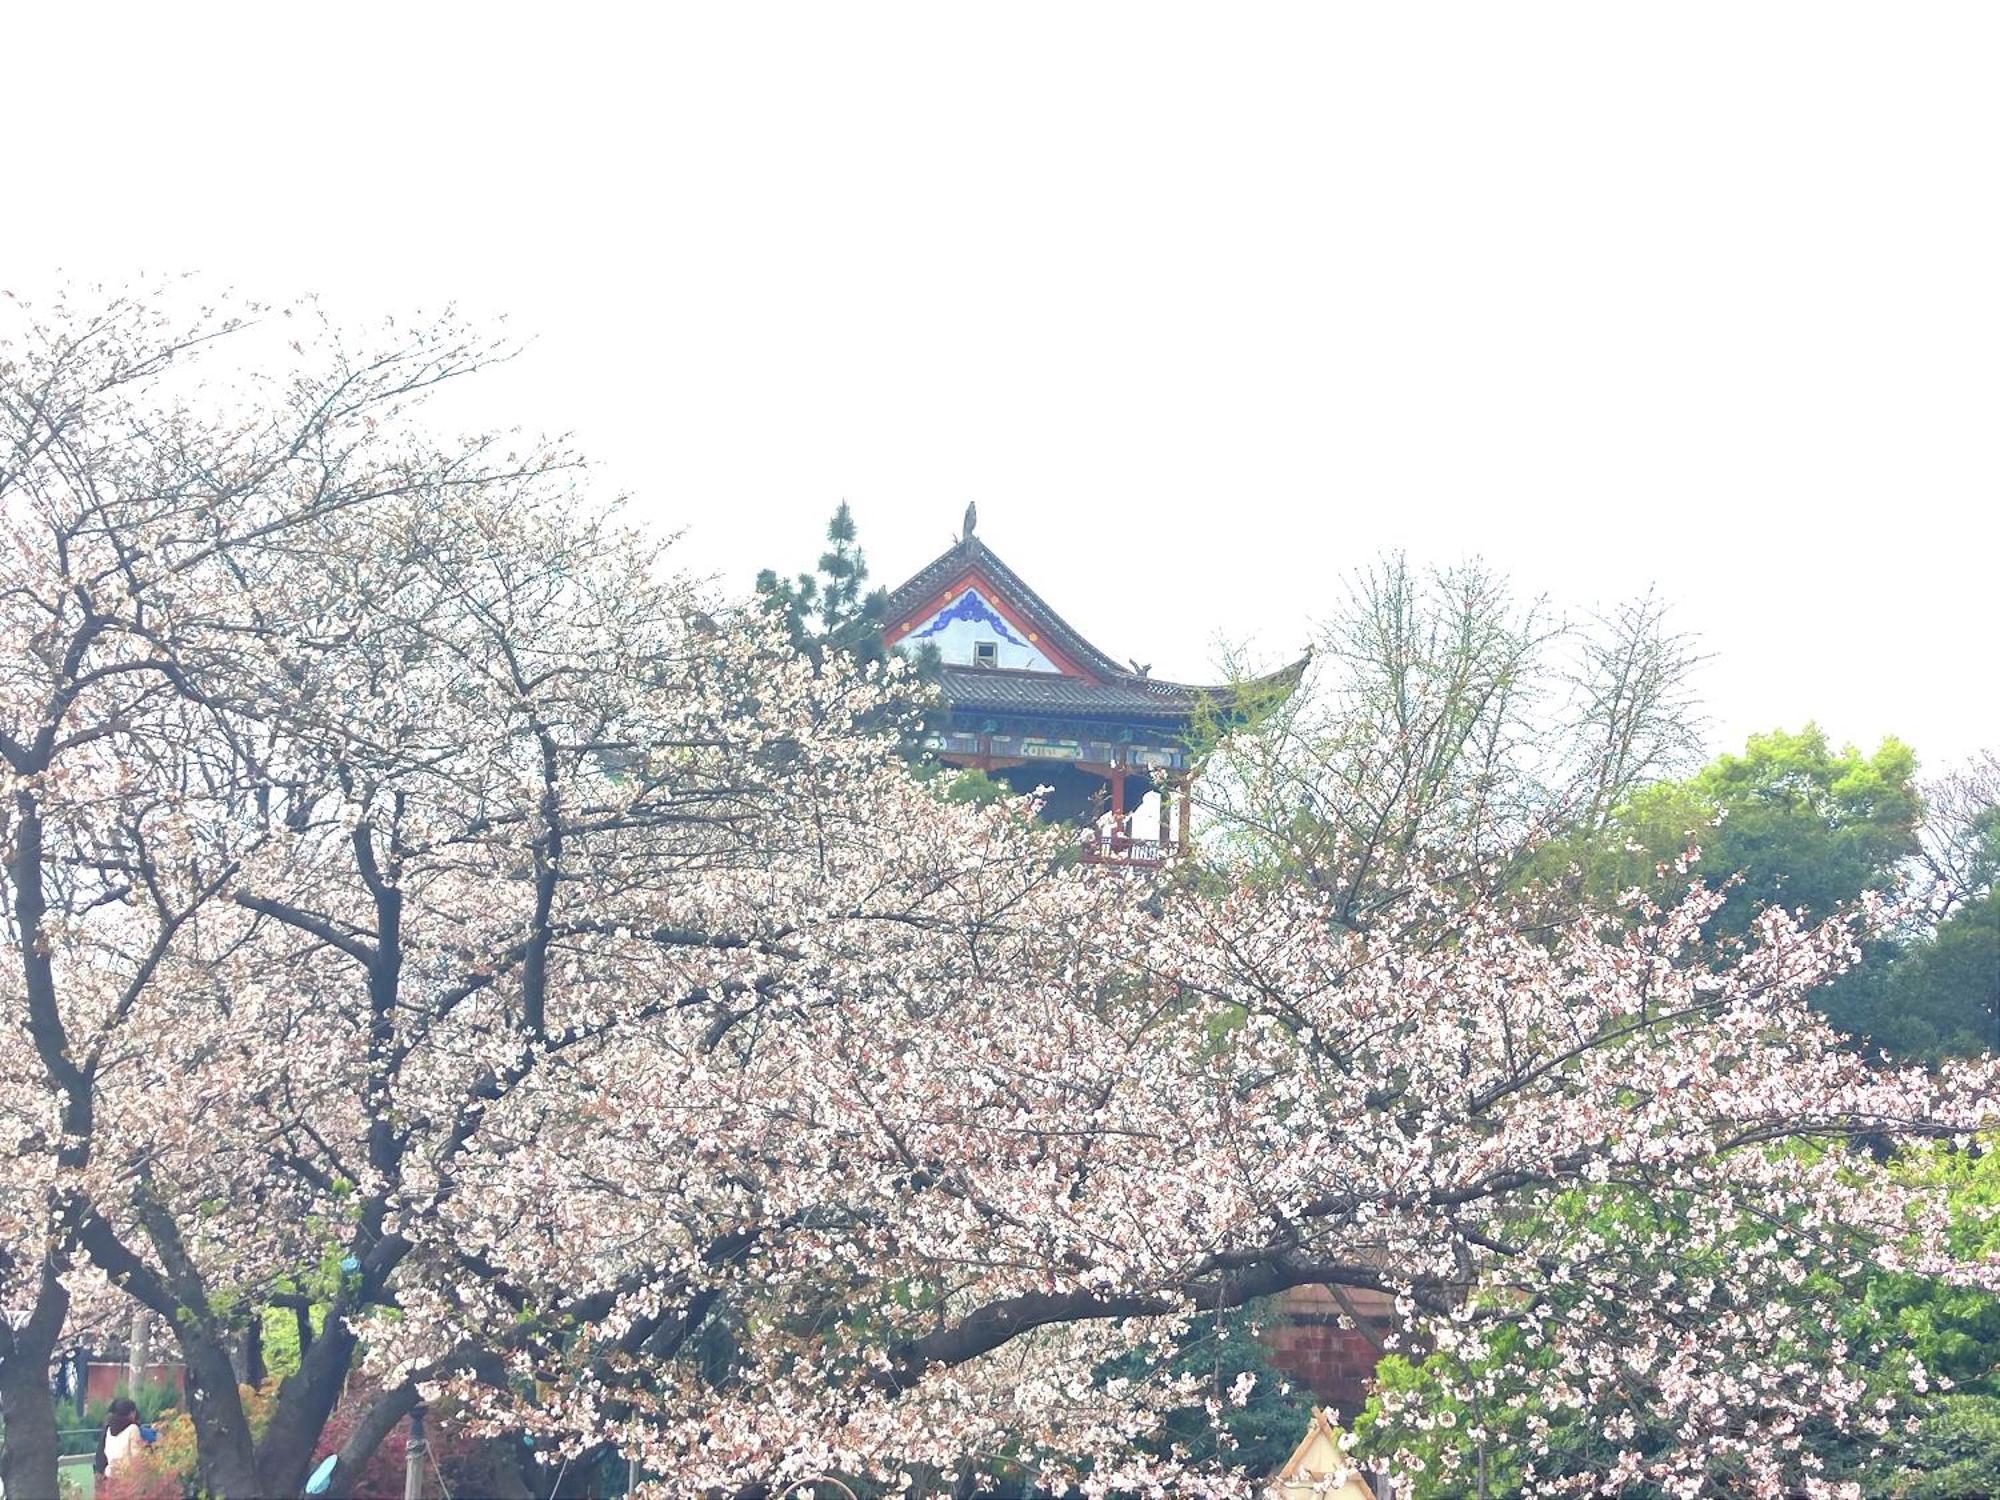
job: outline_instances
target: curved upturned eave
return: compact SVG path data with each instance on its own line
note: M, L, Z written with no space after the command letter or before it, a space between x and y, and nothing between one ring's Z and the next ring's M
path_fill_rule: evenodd
M1208 686L1174 683L1123 672L1099 683L1057 674L1018 670L953 666L942 669L937 685L944 702L952 711L1112 721L1148 722L1184 728L1202 717L1239 718L1253 706L1280 702L1294 690L1309 658L1303 658L1281 670L1246 682Z
M1282 700L1296 689L1312 653L1272 673L1245 682L1211 685L1184 684L1142 676L1128 670L1080 635L977 536L964 537L889 593L885 614L893 621L917 614L969 572L984 576L1003 599L999 601L1022 613L1049 637L1056 655L1072 660L1105 688L1121 690L1113 696L1127 705L1124 712L1190 719L1203 710L1234 716L1245 701ZM1006 669L953 667L946 672L974 671L999 677L1019 675L1046 678L1052 674L1018 673ZM900 636L892 627L889 644Z

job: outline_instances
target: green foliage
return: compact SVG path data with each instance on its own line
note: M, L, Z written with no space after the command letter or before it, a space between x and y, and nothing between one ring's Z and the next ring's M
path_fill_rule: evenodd
M1198 1402L1170 1413L1161 1432L1140 1442L1147 1451L1162 1454L1174 1450L1217 1460L1225 1466L1257 1477L1275 1471L1296 1445L1315 1409L1311 1392L1295 1386L1271 1362L1270 1351L1256 1331L1276 1313L1275 1304L1265 1301L1195 1318L1161 1365L1140 1354L1129 1355L1098 1371L1100 1382L1136 1377L1150 1369L1163 1369L1171 1376L1193 1376L1198 1382ZM1230 1390L1244 1373L1255 1378L1241 1406L1231 1400ZM1219 1412L1211 1417L1205 1402L1219 1402Z
M294 1319L287 1309L266 1308L262 1315L262 1353L267 1373L279 1379L287 1378L299 1370L302 1356L299 1333Z
M55 1424L60 1432L67 1433L93 1430L102 1426L108 1415L108 1402L100 1399L84 1403L74 1397L56 1401L54 1405Z
M1950 1286L1930 1278L1882 1273L1870 1279L1867 1302L1893 1322L1900 1345L1919 1358L1930 1372L1942 1375L1967 1392L2000 1397L2000 1298L1978 1290ZM1944 1188L1951 1208L1953 1251L1967 1258L2000 1255L2000 1153L1992 1149L1969 1151L1940 1146L1905 1157L1904 1166L1916 1179Z
M99 1398L83 1404L73 1397L55 1404L56 1426L63 1431L95 1431L106 1424L112 1399L130 1395L138 1409L140 1422L150 1424L178 1407L181 1395L173 1382L162 1380L144 1380L135 1388L122 1381L116 1389L114 1398Z
M760 572L754 585L765 607L781 617L796 647L818 660L829 650L844 652L862 661L882 660L885 651L881 641L887 600L886 590L863 591L868 575L865 555L857 544L857 528L848 503L842 500L826 528L827 549L818 560L817 573L800 573L788 579L771 568Z
M933 761L924 761L915 768L919 779L925 781L944 802L957 805L986 806L1017 795L1013 788L980 770L956 767Z
M1470 1406L1449 1393L1457 1382L1446 1380L1453 1364L1439 1355L1416 1361L1402 1355L1388 1355L1378 1364L1375 1376L1376 1393L1354 1426L1363 1452L1384 1451L1397 1447L1417 1456L1424 1466L1418 1472L1401 1474L1412 1500L1457 1500L1468 1491L1467 1474L1478 1472L1480 1442L1469 1435L1479 1426ZM1522 1474L1514 1443L1485 1443L1486 1486L1489 1497L1512 1497L1521 1493ZM1383 1395L1420 1395L1435 1424L1423 1432L1392 1425L1383 1412ZM1521 1361L1524 1354L1517 1334L1505 1330L1495 1342L1496 1358Z
M1865 1494L1908 1500L1963 1500L2000 1495L2000 1297L1925 1277L1877 1272L1846 1289L1848 1313L1825 1331L1854 1350L1876 1350L1860 1371L1868 1390L1863 1403L1893 1393L1921 1418L1914 1430L1894 1429L1880 1445L1859 1437L1809 1435L1831 1475L1859 1481ZM1412 1500L1456 1500L1470 1492L1478 1432L1487 1433L1487 1493L1496 1500L1523 1494L1520 1456L1532 1418L1548 1422L1549 1453L1536 1461L1541 1476L1592 1471L1612 1463L1620 1446L1648 1447L1643 1416L1634 1439L1611 1444L1588 1418L1552 1407L1539 1392L1549 1352L1530 1348L1521 1329L1497 1331L1476 1371L1441 1353L1417 1360L1391 1356L1377 1371L1378 1390L1389 1395L1421 1393L1430 1426L1396 1425L1378 1394L1356 1427L1371 1452L1400 1445L1424 1460L1424 1471L1410 1477ZM2000 1253L2000 1152L1939 1146L1908 1156L1904 1170L1946 1188L1952 1208L1954 1250L1965 1257ZM1662 1203L1617 1194L1595 1197L1570 1192L1550 1210L1555 1219L1578 1215L1599 1232L1665 1222ZM1519 1405L1475 1413L1458 1394L1478 1372L1497 1372ZM1922 1389L1914 1385L1907 1358L1915 1355L1926 1372ZM1817 1298L1843 1289L1816 1280L1810 1288ZM1821 1359L1825 1351L1799 1350L1799 1358ZM1633 1500L1651 1500L1654 1491L1634 1489Z
M1989 1394L1946 1395L1933 1401L1920 1428L1894 1454L1868 1466L1863 1475L1864 1493L1888 1500L1989 1500L2000 1493L2000 1398Z
M1958 909L1925 938L1914 941L1877 973L1852 975L1831 989L1828 1016L1843 1029L1866 1035L1887 1052L1906 1057L1971 1056L2000 1046L2000 910L1991 891Z
M1641 788L1615 813L1610 832L1587 873L1600 896L1628 888L1670 889L1679 877L1658 872L1692 842L1702 849L1693 873L1706 881L1738 880L1715 926L1719 936L1743 934L1757 911L1772 903L1803 910L1811 917L1827 917L1865 891L1894 885L1899 865L1915 853L1922 810L1914 754L1904 743L1888 737L1871 756L1850 745L1836 752L1817 725L1793 733L1781 730L1751 736L1742 755L1725 754L1687 780Z
M1758 911L1771 904L1802 911L1808 920L1829 917L1869 890L1895 889L1917 847L1924 810L1911 749L1890 737L1869 755L1852 746L1835 751L1822 731L1810 724L1796 734L1780 730L1752 736L1741 755L1724 755L1688 779L1642 787L1617 809L1603 838L1579 836L1541 851L1528 873L1545 879L1567 863L1581 867L1586 892L1606 904L1635 889L1669 902L1689 878L1734 884L1709 930L1719 943L1744 936ZM1820 989L1813 1001L1837 1027L1897 1056L1920 1058L1975 1052L1994 1042L2000 1006L2000 919L1988 895L1963 907L1931 934L1870 940L1863 967ZM1691 871L1682 875L1673 863L1690 844L1702 851Z
M1921 1360L1931 1374L1947 1376L1957 1387L1976 1393L2000 1395L1995 1388L1995 1357L2000 1348L2000 1300L1980 1290L1951 1286L1933 1279L1904 1275L1883 1275L1871 1281L1864 1296L1867 1306L1896 1329L1907 1350Z
M267 1307L262 1312L261 1348L267 1374L274 1379L282 1380L298 1371L302 1355L297 1319L289 1308ZM310 1325L316 1335L323 1326L327 1302L315 1299L309 1313Z

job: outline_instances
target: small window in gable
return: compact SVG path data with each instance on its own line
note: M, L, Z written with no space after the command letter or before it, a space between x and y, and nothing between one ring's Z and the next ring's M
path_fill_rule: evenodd
M992 641L979 641L974 643L974 665L980 667L997 667L997 643Z

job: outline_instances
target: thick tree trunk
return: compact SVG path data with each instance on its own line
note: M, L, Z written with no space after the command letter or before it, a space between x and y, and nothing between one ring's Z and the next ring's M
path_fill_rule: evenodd
M195 1434L197 1470L203 1492L217 1500L257 1500L294 1493L299 1486L274 1491L259 1482L255 1448L239 1391L228 1331L210 1317L205 1291L180 1238L179 1227L147 1191L136 1195L140 1217L165 1270L163 1275L132 1252L100 1214L85 1212L79 1227L80 1240L95 1262L162 1318L178 1342L186 1385L187 1409Z
M60 1451L53 1396L48 1376L53 1350L53 1339L26 1338L27 1329L14 1334L0 1360L0 1420L5 1422L5 1444L0 1449L0 1485L8 1497L56 1496Z
M28 1033L49 1082L61 1095L63 1140L56 1154L60 1166L73 1169L86 1163L92 1130L91 1080L71 1054L58 999L52 955L55 946L47 940L42 816L32 780L48 768L45 751L30 760L10 751L11 769L22 777L13 794L13 822L0 894L11 897ZM0 1327L0 1415L6 1426L5 1448L0 1450L0 1483L9 1497L55 1496L59 1451L49 1367L66 1318L69 1298L59 1279L67 1264L67 1215L57 1217L59 1250L44 1251L30 1315L24 1325ZM10 1258L9 1271L26 1272Z
M332 1500L347 1500L360 1473L395 1426L418 1407L419 1398L414 1386L406 1384L382 1395L361 1416L339 1454L325 1493Z
M235 1366L239 1384L254 1387L260 1387L265 1379L265 1367L262 1350L262 1317L260 1309L253 1308L248 1322L242 1332L236 1351Z
M314 1452L350 1369L357 1342L345 1323L345 1308L336 1308L328 1316L321 1334L303 1354L299 1370L285 1380L257 1455L257 1467L269 1494L296 1495L311 1470Z
M492 1500L540 1500L536 1493L522 1476L519 1455L524 1451L517 1439L497 1437L482 1440L476 1452L465 1466L465 1487Z
M275 1493L260 1483L250 1431L238 1393L236 1377L225 1342L204 1331L185 1332L180 1340L187 1382L189 1411L195 1429L198 1473L205 1491L220 1500L261 1500Z

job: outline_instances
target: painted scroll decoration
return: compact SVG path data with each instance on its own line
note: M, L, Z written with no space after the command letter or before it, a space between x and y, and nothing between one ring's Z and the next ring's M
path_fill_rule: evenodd
M1004 669L1059 673L1061 669L1032 642L1023 638L975 587L967 587L898 644L907 647L923 643L935 644L945 665L958 666L978 665L974 646L988 642L995 648L991 665Z

